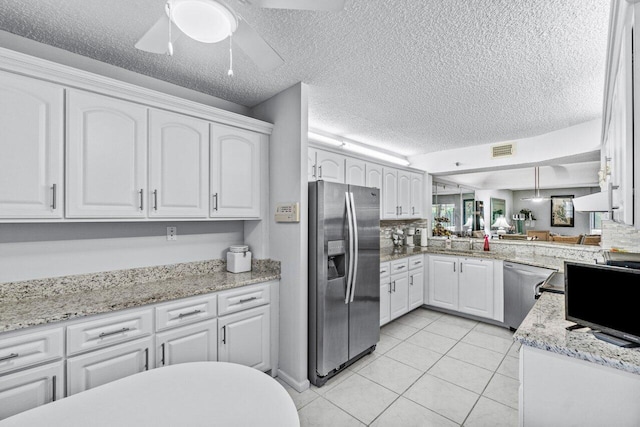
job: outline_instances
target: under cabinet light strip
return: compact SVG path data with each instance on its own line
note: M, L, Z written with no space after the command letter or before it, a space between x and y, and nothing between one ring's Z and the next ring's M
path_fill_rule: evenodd
M314 132L309 131L308 136L309 140L320 143L326 144L364 155L404 166L409 166L410 162L406 158L395 156L367 147L362 144L343 140L338 137L332 137Z

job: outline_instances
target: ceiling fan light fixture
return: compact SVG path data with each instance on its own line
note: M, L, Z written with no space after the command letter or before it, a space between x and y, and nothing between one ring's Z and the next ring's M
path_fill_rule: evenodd
M213 0L173 0L171 10L172 16L171 18L180 30L193 39L205 43L215 43L223 40L235 31L237 27L237 21L234 15L228 8Z

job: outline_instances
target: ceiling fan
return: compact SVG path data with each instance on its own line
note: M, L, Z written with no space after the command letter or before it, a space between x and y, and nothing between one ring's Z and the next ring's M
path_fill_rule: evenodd
M229 76L233 75L231 49L233 45L241 49L257 66L266 71L272 70L284 62L280 56L247 22L244 18L220 0L168 0L165 6L165 12L158 20L135 44L136 48L147 52L173 55L173 44L182 33L195 40L205 43L215 43L230 37L230 63ZM334 11L343 10L345 0L238 0L242 3L262 8Z

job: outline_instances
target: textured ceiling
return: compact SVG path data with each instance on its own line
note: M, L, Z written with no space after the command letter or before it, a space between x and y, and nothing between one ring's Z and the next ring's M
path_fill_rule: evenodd
M234 51L235 78L227 78L228 44L204 45L183 36L176 44L173 58L135 50L133 45L162 14L165 0L0 0L0 29L247 106L254 106L299 81L309 84L309 126L409 155L534 136L593 119L601 115L609 5L609 0L547 0L525 1L501 0L347 0L345 11L321 12L258 9L234 0L227 0L282 56L286 64L268 73L261 72L238 50Z

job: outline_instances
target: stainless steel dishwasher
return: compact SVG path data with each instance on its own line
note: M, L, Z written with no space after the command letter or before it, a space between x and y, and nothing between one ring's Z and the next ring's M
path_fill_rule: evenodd
M535 298L537 287L543 283L555 270L511 262L504 262L503 274L504 280L504 311L505 309L504 321L510 328L517 329L535 303Z

